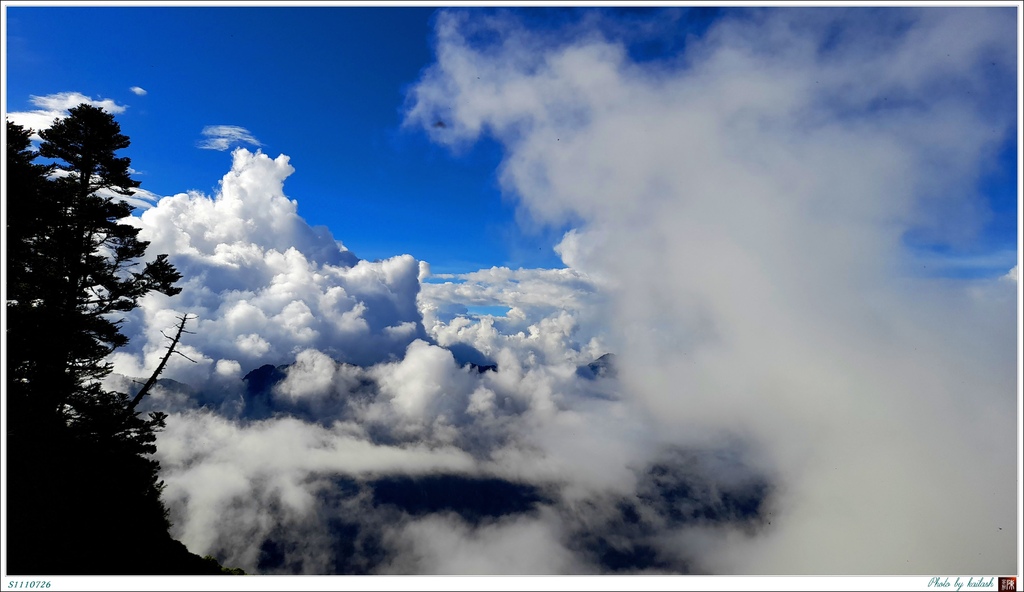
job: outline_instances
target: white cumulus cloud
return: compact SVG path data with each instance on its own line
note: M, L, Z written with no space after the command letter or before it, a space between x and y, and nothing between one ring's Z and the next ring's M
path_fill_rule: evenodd
M133 389L131 378L151 373L167 345L163 332L183 313L195 317L178 349L196 363L174 356L145 407L170 412L167 430L159 435L158 452L175 534L193 550L257 572L329 573L341 568L373 572L514 572L550 573L603 570L591 549L583 558L562 540L592 530L574 503L596 504L613 524L615 496L630 495L637 473L661 444L648 437L645 417L623 400L614 380L582 377L576 370L604 353L592 311L602 301L594 284L575 270L483 270L420 286L428 268L406 254L374 263L358 259L323 229L311 227L298 215L297 203L284 195L284 181L292 171L288 159L237 149L217 195L185 194L170 196L128 222L138 226L152 253L166 252L184 276L180 295L148 295L122 326L132 345L112 355L112 386ZM380 479L432 477L458 478L462 488L487 478L512 491L551 491L538 517L529 505L489 526L418 515L374 503ZM475 547L479 551L456 562L439 562L420 535L444 527L446 545ZM336 521L351 525L366 545L382 545L380 552L331 550ZM497 302L511 307L503 318L437 313L454 307ZM285 544L290 563L275 564L266 553Z
M238 362L246 372L263 363L291 363L299 351L316 348L346 362L369 363L402 353L411 340L424 335L416 306L419 266L414 257L403 255L376 262L361 260L342 248L324 227L310 227L297 213L297 203L283 194L283 181L293 170L286 156L275 158L238 148L233 154L233 169L222 179L219 193L212 197L196 193L171 195L129 222L141 228L140 239L151 241L150 253L166 253L184 276L181 294L171 299L161 295L148 295L127 322L126 330L138 334L130 349L113 356L116 372L136 377L154 367L164 343L161 334L176 313L195 315L193 346L197 365L180 359L168 366L168 377L200 384L215 373L215 361Z

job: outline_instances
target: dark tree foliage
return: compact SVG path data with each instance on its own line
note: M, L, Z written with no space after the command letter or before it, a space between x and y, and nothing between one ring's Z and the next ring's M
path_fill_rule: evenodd
M7 281L8 298L15 300L24 299L30 288L24 282L29 278L29 272L33 265L29 258L32 253L30 246L33 237L39 234L44 217L42 203L45 180L54 167L35 164L36 153L30 150L30 132L8 121L6 125L7 139L6 165L7 175L7 194L19 196L18 200L6 200L8 215L6 227L8 277L17 281Z
M100 381L111 372L106 356L128 341L119 330L120 316L136 307L138 299L153 290L174 296L180 275L163 254L142 264L148 243L137 238L139 228L120 222L133 208L119 197L131 195L138 183L129 177L130 159L115 154L130 144L112 115L84 103L39 134L42 140L38 153L31 150L31 132L7 121L7 319L7 509L8 571L13 574L219 573L217 564L192 555L168 534L167 512L160 498L159 464L154 459L156 432L164 426L165 413L138 415L127 394L105 390ZM36 157L50 159L51 165L34 164Z

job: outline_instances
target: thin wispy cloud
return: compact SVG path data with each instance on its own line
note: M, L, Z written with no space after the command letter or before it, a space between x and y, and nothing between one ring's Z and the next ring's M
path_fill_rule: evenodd
M230 125L214 125L210 126L205 126L201 133L205 137L197 143L198 148L223 151L242 145L261 146L262 144L254 137L250 131L243 127Z
M112 197L125 201L135 208L142 210L148 209L154 206L159 200L161 196L140 187L133 189L132 195L127 197L116 195L112 195Z
M51 95L39 96L31 96L32 103L47 111L66 111L80 104L85 103L98 107L112 114L119 114L124 112L127 107L122 105L118 105L113 99L94 99L77 92L64 92Z
M133 86L128 89L136 95L140 96L144 96L148 93L147 92L146 90L138 86Z
M123 193L124 189L122 187L117 191L106 187L102 187L96 191L96 195L116 201L122 201L139 210L145 210L151 208L160 200L160 196L146 189L140 187L130 188L130 196ZM50 172L50 177L55 179L68 177L70 172L60 169L56 169ZM97 182L102 181L98 175L92 178ZM130 169L130 174L135 175L139 173Z
M98 107L111 114L121 114L127 109L127 105L120 105L112 99L95 99L78 92L62 92L49 95L39 96L35 95L30 96L31 103L40 108L32 111L11 112L6 115L12 122L35 131L34 140L39 140L38 132L45 129L49 129L54 120L66 117L69 109L83 103Z

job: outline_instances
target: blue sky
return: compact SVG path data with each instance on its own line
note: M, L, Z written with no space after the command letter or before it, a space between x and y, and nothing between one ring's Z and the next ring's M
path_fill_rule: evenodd
M436 263L436 271L468 271L493 265L559 266L551 232L522 233L514 221L514 205L500 197L494 175L501 156L494 145L483 145L457 157L430 143L420 132L400 129L405 90L431 60L431 8L26 8L8 8L7 97L9 111L31 110L30 97L72 91L97 99L108 98L129 108L117 117L133 145L127 150L144 188L163 196L191 189L211 192L230 165L229 153L196 148L206 125L233 125L248 129L268 155L288 154L296 171L286 182L286 193L300 202L300 213L313 225L325 225L361 258L376 259L406 252ZM96 39L96 29L118 32L113 39ZM148 92L138 97L128 89L137 86Z
M515 217L515 196L499 189L495 173L502 160L501 146L486 136L458 154L432 143L421 130L401 127L409 89L433 58L432 8L382 7L255 8L179 7L7 7L7 112L34 109L30 97L73 91L128 107L118 118L133 143L128 153L144 189L163 196L191 189L212 192L229 164L228 153L196 148L205 126L230 125L247 129L267 155L288 154L296 171L286 182L285 192L300 203L300 212L312 225L325 225L358 256L374 260L406 251L433 264L435 272L465 272L492 266L562 267L552 248L571 224L536 225ZM992 275L1016 246L1016 138L1008 132L992 167L977 182L991 212L980 233L952 247L913 237L908 243L945 262L940 269L951 275ZM722 12L712 9L608 10L600 27L608 37L624 41L633 60L676 66L691 35L700 35ZM589 11L567 8L520 10L523 20L538 31L577 22ZM96 38L96 29L117 32L110 37ZM979 263L1000 252L994 266ZM143 97L130 92L131 86L146 89Z

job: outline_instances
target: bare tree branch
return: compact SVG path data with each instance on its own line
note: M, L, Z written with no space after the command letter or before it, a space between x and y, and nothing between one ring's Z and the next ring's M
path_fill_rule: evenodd
M183 329L187 321L190 317L186 314L178 318L179 320L176 333L174 337L164 336L172 340L166 352L154 372L133 399L129 405L128 410L133 411L139 403L149 392L155 384L159 376L164 369L173 352L186 357L175 349L183 333L189 333Z
M179 351L174 351L173 353L178 355L193 363L199 363L184 354Z

